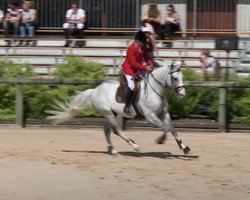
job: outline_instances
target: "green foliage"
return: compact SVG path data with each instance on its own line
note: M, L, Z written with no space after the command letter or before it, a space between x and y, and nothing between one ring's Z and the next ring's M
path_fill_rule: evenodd
M197 114L202 107L206 107L206 112L205 114L210 116L216 120L218 116L218 95L219 90L215 88L207 88L191 87L186 89L186 96L184 99L180 99L172 92L167 92L167 97L169 105L169 110L171 115L175 118L186 117L191 114ZM228 105L227 105L229 116L228 115L229 121L234 122L250 124L250 89L229 89L228 96ZM187 69L183 72L185 81L200 81L201 77L197 75L192 69ZM230 76L229 81L238 82L243 82L250 83L250 77L246 78L240 78L236 76Z
M99 63L90 61L86 61L81 58L74 56L70 56L65 59L65 63L58 66L52 75L52 76L60 78L69 78L90 79L103 79L105 76L105 68ZM50 103L52 99L63 100L69 100L72 96L76 94L77 91L82 91L93 87L91 86L85 85L83 86L59 86L51 88L50 89L49 93L50 101ZM78 116L87 116L100 117L101 115L96 110L91 108L83 112L80 112Z
M56 86L52 85L48 86L44 85L26 85L23 87L24 95L24 106L26 118L33 118L37 119L46 117L44 111L51 108L52 99L56 99L60 101L69 100L77 91L81 91L89 88L92 86ZM214 88L200 88L194 87L192 88L187 88L186 90L187 96L183 99L179 99L171 92L167 92L167 96L171 115L175 118L185 117L191 114L197 114L202 106L207 108L205 114L210 116L216 119L218 115L218 89ZM99 79L103 79L105 76L105 71L103 66L98 63L85 61L78 57L67 57L64 64L59 65L52 76L60 78ZM229 120L233 122L250 124L250 89L230 89L228 93L228 102ZM7 84L0 84L0 119L10 120L15 118L15 86ZM21 77L34 77L36 76L28 64L22 66L13 64L12 62L4 60L0 60L0 78ZM183 72L185 81L200 81L203 79L191 69L187 69ZM89 116L98 117L101 115L94 109L90 109L79 113L78 116ZM250 83L250 77L245 79L234 76L231 76L229 81Z
M44 110L51 109L52 99L63 100L69 100L72 96L76 94L76 91L81 91L91 87L89 86L56 86L34 85L26 85L23 87L24 95L24 100L25 118L33 118L37 119L46 117ZM53 74L51 74L55 77L64 78L70 78L93 79L104 78L105 74L104 67L98 63L92 62L87 62L79 58L73 57L69 57L65 59L65 64L59 65ZM10 120L11 119L15 119L15 86L8 84L0 84L0 119ZM28 64L22 66L13 64L13 62L5 60L0 60L0 78L32 77L36 76ZM100 116L95 110L91 109L81 114L81 116Z
M245 89L241 88L242 89L233 89L229 90L228 99L228 106L229 120L233 122L241 123L250 124L250 90L249 88ZM230 81L240 82L244 82L250 84L250 77L243 79L239 79L236 77L232 77L231 76Z
M15 118L15 104L14 99L15 101L15 88L13 85L7 84L1 84L0 87L0 96L1 94L0 103L0 118L9 120ZM27 65L18 66L13 64L11 61L1 60L0 61L0 78L8 78L25 77L29 77L33 75L31 68Z
M105 72L104 66L99 63L90 61L86 61L81 58L74 56L70 56L66 58L64 64L59 65L57 68L57 69L53 74L53 76L63 78L80 78L99 79L104 78Z

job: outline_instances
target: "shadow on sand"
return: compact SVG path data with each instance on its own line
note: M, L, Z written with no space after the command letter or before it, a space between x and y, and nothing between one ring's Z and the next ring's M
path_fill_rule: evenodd
M123 156L134 157L147 157L158 158L167 159L171 159L176 158L174 159L190 160L188 161L194 160L199 158L199 156L195 155L191 155L177 154L173 154L169 152L130 152L124 151L126 152L119 152L119 154ZM98 154L108 154L108 152L106 151L82 151L66 150L62 150L62 152L73 153L81 153Z

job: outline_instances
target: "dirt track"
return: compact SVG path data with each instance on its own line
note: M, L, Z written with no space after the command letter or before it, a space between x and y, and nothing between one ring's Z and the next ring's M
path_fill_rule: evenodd
M139 131L130 131L126 133L141 146L141 153L133 152L132 148L119 138L112 136L116 149L122 153L117 156L106 155L106 144L102 130L92 129L71 130L61 129L25 129L5 128L0 130L0 200L96 200L117 199L121 200L174 199L194 200L199 199L216 200L225 199L230 200L241 199L239 200L250 199L250 134L208 134L200 133L190 134L182 133L181 137L185 143L191 147L193 153L188 157L184 157L171 136L165 145L155 145L154 140L161 132Z

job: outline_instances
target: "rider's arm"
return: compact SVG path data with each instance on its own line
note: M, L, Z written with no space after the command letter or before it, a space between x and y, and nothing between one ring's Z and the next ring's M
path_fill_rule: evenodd
M132 48L129 48L127 52L127 56L129 61L132 66L142 71L147 71L145 66L140 63L136 61L136 49Z

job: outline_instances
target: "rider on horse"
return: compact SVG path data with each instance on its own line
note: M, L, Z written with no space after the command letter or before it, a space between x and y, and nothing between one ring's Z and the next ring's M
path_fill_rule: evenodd
M147 41L147 37L145 33L144 32L140 30L135 35L135 41L128 47L127 52L126 58L123 64L122 63L123 71L123 73L124 71L128 86L126 94L124 112L131 115L132 111L130 107L131 101L135 87L135 84L134 79L136 76L138 71L147 72L152 70L153 66L153 62L151 58L150 58L148 54L148 50L146 46ZM143 58L146 62L146 66L142 64Z

